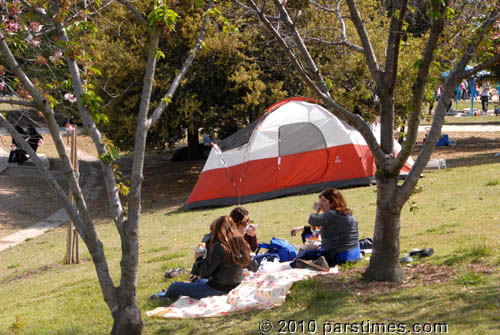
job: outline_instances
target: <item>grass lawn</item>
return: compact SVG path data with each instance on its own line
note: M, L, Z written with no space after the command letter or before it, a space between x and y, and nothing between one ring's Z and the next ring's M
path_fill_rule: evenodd
M402 255L414 248L433 247L435 252L432 257L419 259L406 268L407 280L399 285L361 283L358 279L368 263L366 259L353 266L344 266L338 275L308 280L294 284L284 305L280 308L216 318L188 320L166 320L144 317L144 334L259 334L258 326L261 320L271 320L275 326L273 335L280 329L279 320L305 320L305 334L310 330L308 320L316 320L317 334L322 334L323 323L387 322L404 323L408 328L415 323L448 323L448 334L500 334L498 274L500 256L495 253L500 247L500 215L498 209L500 193L499 163L426 172L419 184L425 188L409 200L417 210L410 213L408 204L402 211L401 248ZM0 253L0 334L108 334L112 324L110 313L102 298L93 265L82 244L82 264L63 266L66 230L59 228ZM230 211L229 207L209 210L184 212L168 212L161 210L143 215L140 230L140 261L138 276L138 304L143 312L157 307L156 303L148 301L148 296L169 285L162 277L166 269L177 266L189 268L193 260L193 248L199 241L213 219ZM273 236L285 238L299 245L299 237L289 238L289 229L304 224L317 195L303 195L244 205L258 225L258 241L268 241ZM342 191L360 224L360 238L372 236L376 201L376 187L364 187ZM111 272L116 280L119 276L120 244L115 228L109 221L100 221L96 228L104 244Z

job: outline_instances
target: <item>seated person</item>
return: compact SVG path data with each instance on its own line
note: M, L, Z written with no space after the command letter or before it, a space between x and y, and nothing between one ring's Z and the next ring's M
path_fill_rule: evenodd
M255 252L258 246L256 235L256 230L255 225L250 224L249 213L245 208L241 207L236 207L231 211L230 215L237 227L241 234L243 234L245 239L249 245L252 252Z
M167 290L151 297L154 299L169 299L173 301L177 300L181 296L188 296L196 299L200 299L211 296L226 294L240 284L242 280L243 269L252 264L249 245L245 241L243 237L238 231L230 216L221 216L211 224L211 231L212 237L207 247L208 250L206 258L203 253L195 253L195 263L193 267L199 276L202 278L190 283L182 282L173 282ZM256 270L253 266L251 270Z
M315 202L313 205L314 212L310 215L308 223L312 226L317 226L321 227L321 232L322 244L318 249L306 251L300 259L313 260L324 256L330 267L350 261L355 261L361 258L358 237L358 224L352 215L352 211L347 207L345 199L337 189L332 188L324 191L319 195L319 203ZM297 232L304 231L304 227L297 227L291 230L291 235L295 236ZM295 262L291 262L293 268Z
M230 216L238 229L238 231L242 234L249 245L252 252L256 252L255 251L258 247L256 235L256 230L255 226L250 224L249 213L245 208L240 206L235 208L231 211ZM207 245L209 244L212 234L211 233L204 235L201 242Z
M11 149L8 160L8 163L15 162L16 162L20 165L29 158L26 156L26 152L22 149L21 148L12 137L12 142ZM26 138L26 133L23 128L16 124L15 128L17 132L25 138Z

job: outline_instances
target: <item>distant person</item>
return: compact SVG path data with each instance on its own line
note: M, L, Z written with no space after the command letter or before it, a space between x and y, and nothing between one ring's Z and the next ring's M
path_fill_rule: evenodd
M201 278L193 282L174 282L165 290L150 297L152 299L158 299L165 303L173 302L181 296L188 296L196 299L200 299L211 296L223 295L228 293L240 284L242 280L243 269L253 264L248 243L244 240L243 236L239 233L233 221L230 216L221 216L210 225L212 238L207 246L207 252L206 256L202 253L195 253L195 263L193 267L197 270ZM258 267L252 267L254 271Z
M8 162L8 163L12 163L13 162L18 163L18 165L22 165L28 158L26 155L26 153L15 140L16 139L12 138L11 150L9 155ZM22 138L26 138L26 133L24 129L18 125L16 125L15 128L18 133L24 137Z
M467 80L464 79L462 82L461 87L462 87L461 92L461 99L463 100L468 99L468 84Z
M338 264L355 261L361 258L359 240L358 223L353 216L351 210L347 207L346 202L340 191L334 188L330 188L320 193L318 202L313 203L313 212L309 217L308 223L312 227L321 227L321 245L318 249L306 251L300 258L307 260L316 260L324 256L330 268ZM299 232L311 229L307 227L297 227L291 230L291 236L295 236ZM292 267L295 265L292 261Z
M489 86L487 83L483 83L481 91L481 95L482 111L486 114L488 110L489 92Z
M434 106L434 102L438 102L440 98L441 94L441 86L434 90L433 93L433 98L430 102L429 105L428 114L431 115Z
M34 125L29 125L28 130L28 137L27 141L28 143L35 152L36 152L40 142L43 138L37 131L33 126Z

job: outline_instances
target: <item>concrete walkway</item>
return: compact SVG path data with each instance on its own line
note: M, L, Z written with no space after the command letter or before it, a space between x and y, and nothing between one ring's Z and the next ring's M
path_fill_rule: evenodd
M462 125L444 125L442 128L441 133L452 132L500 132L500 125L480 124L475 125L471 124L466 124ZM426 126L419 126L418 131L424 132L432 126L428 125Z
M60 226L69 222L69 217L64 208L62 208L47 218L29 227L0 239L0 252L23 242L27 239L36 237L42 234L49 229L50 229ZM95 200L98 196L100 192L101 186L98 185L98 170L97 158L84 152L79 151L78 154L80 165L85 165L85 170L89 172L84 176L85 180L81 183L84 196L86 200ZM20 168L12 164L8 164L6 168ZM2 160L0 160L0 174L2 170ZM45 158L47 162L49 161Z

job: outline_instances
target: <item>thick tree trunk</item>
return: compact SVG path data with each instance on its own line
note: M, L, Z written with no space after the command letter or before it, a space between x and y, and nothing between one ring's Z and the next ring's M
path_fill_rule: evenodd
M400 220L401 208L396 200L398 193L397 185L398 179L398 175L383 176L382 173L377 173L377 208L374 235L374 244L369 266L364 274L364 279L372 281L394 281L399 282L403 280L403 273L399 262L400 246L400 241L399 237L400 231Z
M119 306L112 314L114 322L113 323L113 327L111 333L113 335L138 335L142 334L143 324L139 308L133 304L131 305Z

